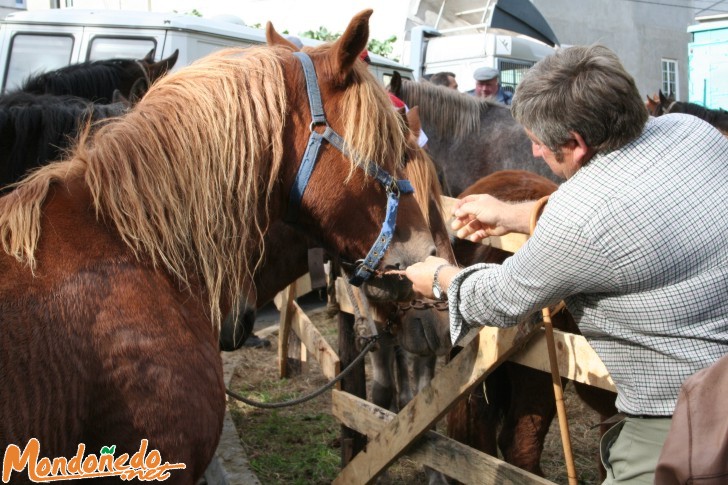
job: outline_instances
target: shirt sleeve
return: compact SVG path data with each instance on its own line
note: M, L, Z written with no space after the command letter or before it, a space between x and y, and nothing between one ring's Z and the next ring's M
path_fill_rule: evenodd
M607 258L595 243L585 235L582 229L554 216L547 217L548 210L540 221L534 234L520 250L501 265L491 264L478 264L465 268L454 277L448 289L451 335L453 343L457 342L474 326L487 326L507 327L514 326L528 318L540 318L540 309L557 303L576 293L594 293L615 291L619 287L618 278Z

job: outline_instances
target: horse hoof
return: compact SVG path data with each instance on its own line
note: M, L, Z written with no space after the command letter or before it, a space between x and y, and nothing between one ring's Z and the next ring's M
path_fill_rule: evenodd
M246 340L243 345L243 346L251 348L263 348L271 346L271 342L266 339L262 339L252 333Z

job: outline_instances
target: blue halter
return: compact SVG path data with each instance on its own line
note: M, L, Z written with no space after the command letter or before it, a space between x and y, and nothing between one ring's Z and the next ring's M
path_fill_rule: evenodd
M285 221L294 224L298 219L303 196L318 158L320 148L324 139L346 156L350 156L343 138L330 127L326 121L314 66L309 56L302 52L293 53L301 62L305 76L312 119L310 126L311 134L298 172L290 193L290 199ZM348 280L352 285L359 286L374 274L390 243L394 232L400 194L414 193L409 180L397 180L376 164L368 164L366 172L384 186L387 196L387 206L386 217L378 237L364 260L357 260L354 275ZM318 126L325 127L321 134L314 129Z

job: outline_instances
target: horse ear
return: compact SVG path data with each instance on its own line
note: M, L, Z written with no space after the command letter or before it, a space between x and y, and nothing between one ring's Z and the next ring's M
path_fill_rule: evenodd
M131 106L131 102L123 95L119 89L115 89L113 92L112 97L112 102L113 104L117 104L117 103L121 104L126 108L132 107Z
M419 110L418 106L413 106L407 113L407 121L410 131L414 137L416 141L419 137L421 129L421 121L419 115Z
M142 62L144 62L148 64L150 64L154 62L154 56L156 48L152 48L145 56L142 60Z
M130 89L129 96L129 101L130 107L134 105L142 98L149 88L149 84L145 78L140 78L135 81Z
M270 21L266 25L266 41L268 45L273 46L275 45L282 46L289 48L294 52L299 51L298 47L290 41L278 33L275 29Z
M394 71L391 78L389 86L389 91L397 97L401 98L402 78L398 71Z
M660 89L659 94L659 100L661 104L664 104L668 102L668 99Z
M340 74L345 76L351 69L355 62L359 62L361 53L366 49L369 35L369 28L368 21L374 10L368 9L359 13L353 17L343 35L335 41L333 50L335 57L335 66Z
M167 59L163 59L156 63L152 63L148 64L147 68L149 75L150 82L153 82L157 79L161 77L172 69L176 63L178 59L179 53L179 49L176 49Z

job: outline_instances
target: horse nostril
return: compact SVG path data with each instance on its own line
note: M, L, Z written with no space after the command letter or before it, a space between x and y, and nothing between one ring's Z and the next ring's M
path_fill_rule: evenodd
M429 256L436 256L437 254L437 250L435 246L434 246L430 249L429 254Z

